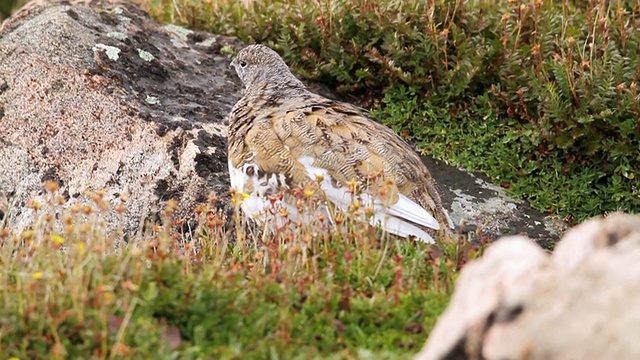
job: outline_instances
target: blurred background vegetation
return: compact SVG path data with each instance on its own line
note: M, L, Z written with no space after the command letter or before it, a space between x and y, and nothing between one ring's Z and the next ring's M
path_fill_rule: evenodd
M11 13L23 5L28 1L26 0L4 0L0 1L0 21L4 20L5 19L11 15Z

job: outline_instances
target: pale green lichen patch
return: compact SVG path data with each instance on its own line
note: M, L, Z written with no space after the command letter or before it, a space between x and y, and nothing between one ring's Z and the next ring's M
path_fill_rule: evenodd
M121 15L124 13L124 9L120 7L117 7L110 11L116 15L117 15L117 19L121 22L128 23L130 23L131 19L128 17Z
M230 45L225 45L220 49L220 53L230 58L234 56L235 55L235 51L233 47Z
M171 24L164 26L164 29L170 33L172 33L179 37L181 39L185 41L189 40L188 39L188 36L193 33L193 31L177 25Z
M131 18L124 16L119 15L118 17L117 17L119 21L125 23L129 23L131 22Z
M140 49L138 49L138 53L140 57L141 58L146 61L149 62L155 59L155 57L150 53L144 50Z
M159 105L161 104L160 100L156 97L148 95L147 95L145 99L145 100L148 104L155 105Z
M196 43L197 46L208 47L209 47L212 45L216 42L216 37L214 36L211 37L201 42Z
M92 49L95 53L96 52L103 49L110 60L117 61L119 58L119 54L121 51L119 48L100 43L95 44Z
M127 37L124 33L115 31L114 31L106 34L107 37L114 38L121 41L125 41Z

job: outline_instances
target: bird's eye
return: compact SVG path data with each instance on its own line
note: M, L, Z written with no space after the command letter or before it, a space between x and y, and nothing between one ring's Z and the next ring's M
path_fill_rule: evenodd
M240 61L239 64L241 68L245 68L248 64L246 61Z

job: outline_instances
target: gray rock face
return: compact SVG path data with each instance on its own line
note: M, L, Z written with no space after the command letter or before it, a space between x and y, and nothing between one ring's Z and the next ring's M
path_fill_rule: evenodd
M140 231L145 219L152 218L169 198L177 199L179 206L178 212L186 215L212 192L223 196L228 193L226 155L225 116L239 97L240 89L236 76L229 69L229 60L219 51L223 46L236 40L187 31L175 33L161 27L136 7L126 2L100 2L100 7L66 3L32 4L4 23L0 32L0 200L4 199L5 222L14 230L21 230L31 222L33 213L24 206L29 198L44 201L42 183L52 179L61 185L60 192L68 201L66 206L87 200L87 191L105 190L105 200L115 206L121 194L128 196L124 225L125 234L131 235Z
M444 359L640 359L640 343L636 340L640 329L640 265L640 216L614 214L607 218L594 218L569 231L560 242L551 257L525 237L504 238L492 245L481 259L467 264L456 283L456 288L450 305L438 321L423 350L416 358L421 360Z
M566 229L566 224L559 218L545 215L531 208L526 201L509 196L504 189L489 182L486 176L450 166L428 157L422 157L441 188L443 201L450 210L450 215L455 225L461 225L460 230L473 232L472 238L482 238L486 240L494 240L504 235L511 235L516 234L525 235L542 246L547 247L554 243Z

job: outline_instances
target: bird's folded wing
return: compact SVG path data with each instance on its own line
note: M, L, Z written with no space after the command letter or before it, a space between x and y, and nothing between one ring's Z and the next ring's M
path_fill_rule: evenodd
M386 204L379 198L372 199L372 195L365 192L359 195L365 205L373 205L375 212L375 216L381 220L387 215L387 222L391 218L396 218L396 222L398 221L407 222L427 227L436 230L440 228L439 224L435 218L426 210L403 194L399 194L398 201L393 204ZM304 156L298 159L298 160L305 168L310 178L314 178L321 179L320 185L328 200L335 204L344 210L350 205L353 200L353 195L349 190L348 184L337 183L331 176L328 170L320 167L314 166L316 162L314 158L310 156ZM414 228L412 224L405 224L406 227Z
M254 154L254 162L264 173L282 173L290 180L292 186L304 186L320 177L322 188L329 200L344 209L350 204L349 182L356 180L364 187L363 199L373 205L377 216L395 218L400 221L437 230L441 226L431 213L401 192L399 188L410 188L420 181L420 160L406 144L389 129L367 118L357 109L348 105L324 99L296 107L289 104L258 120L244 140ZM383 197L373 192L366 193L368 177L382 172L391 181L386 184L390 189Z

